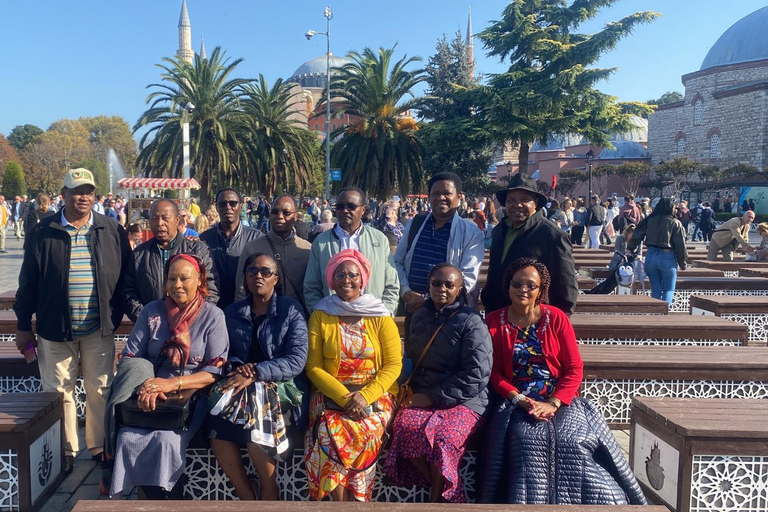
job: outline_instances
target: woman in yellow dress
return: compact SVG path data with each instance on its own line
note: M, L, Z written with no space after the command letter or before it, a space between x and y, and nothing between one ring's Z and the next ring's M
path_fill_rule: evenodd
M398 377L402 367L401 343L397 327L385 305L373 295L363 293L371 271L370 263L364 255L351 248L338 253L328 261L326 279L334 294L318 302L309 320L309 346L306 373L313 386L310 402L309 427L305 435L305 462L308 476L310 500L322 500L329 492L335 501L370 501L375 478L376 462L386 435L386 426L392 417Z

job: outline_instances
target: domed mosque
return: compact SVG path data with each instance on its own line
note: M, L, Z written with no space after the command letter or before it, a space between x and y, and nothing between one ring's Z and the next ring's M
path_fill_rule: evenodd
M682 76L685 93L682 101L660 106L649 118L648 146L654 163L679 156L686 156L697 161L722 168L741 163L764 169L768 163L768 125L765 120L768 113L764 99L768 90L768 7L764 7L746 16L725 31L710 49L703 61L700 69Z

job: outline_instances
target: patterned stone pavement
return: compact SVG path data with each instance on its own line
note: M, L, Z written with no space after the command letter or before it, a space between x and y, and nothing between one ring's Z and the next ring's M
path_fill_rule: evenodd
M16 290L18 286L18 278L23 257L22 241L17 241L12 231L8 231L6 239L6 253L0 253L0 293L12 292Z

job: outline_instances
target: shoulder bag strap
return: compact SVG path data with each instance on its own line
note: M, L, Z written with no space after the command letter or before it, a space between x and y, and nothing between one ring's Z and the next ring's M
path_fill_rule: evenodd
M286 270L283 263L281 255L277 251L272 240L270 238L268 234L263 236L265 236L270 247L273 253L275 259L280 267L281 274L283 275L296 293L297 298L304 311L307 318L309 318L309 312L304 300L295 284L290 275Z
M452 313L435 331L425 346L421 353L419 358L415 364L412 371L410 375L406 381L402 386L409 386L411 379L418 369L420 365L423 361L429 348L430 348L436 337L443 327L452 317L458 313L458 309Z

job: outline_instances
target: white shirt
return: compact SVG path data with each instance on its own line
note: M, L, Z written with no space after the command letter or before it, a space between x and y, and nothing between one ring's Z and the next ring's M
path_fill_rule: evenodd
M97 202L96 201L93 205L92 210L96 212L97 213L104 215L105 213L103 205Z
M340 245L340 250L350 249L354 249L359 251L359 238L362 231L363 224L361 223L358 229L351 235L348 233L337 224L335 225L334 230L335 233L339 239Z

